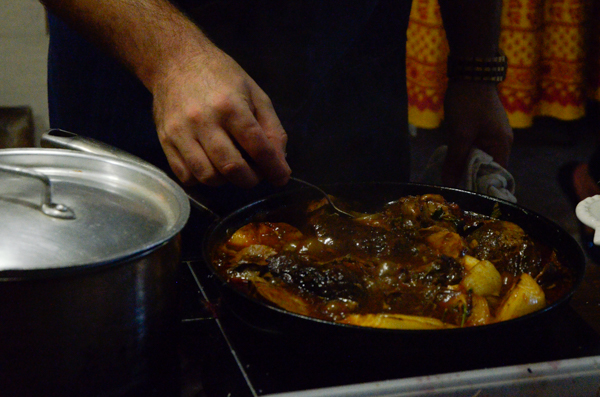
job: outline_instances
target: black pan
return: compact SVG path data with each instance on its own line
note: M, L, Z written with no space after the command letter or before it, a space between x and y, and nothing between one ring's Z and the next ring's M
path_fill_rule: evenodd
M477 350L488 353L495 348L501 353L508 344L514 349L526 349L537 343L547 343L539 338L552 322L560 320L560 313L582 280L585 270L585 256L580 246L568 233L555 223L536 213L515 204L483 195L457 189L416 184L393 183L345 184L326 186L325 191L346 200L354 200L362 204L365 211L380 209L386 203L407 195L440 194L448 201L457 203L462 209L490 216L496 205L500 212L500 218L517 224L533 237L546 244L555 248L561 261L575 272L575 281L571 290L560 299L542 310L516 319L484 326L437 330L397 330L369 328L329 322L292 313L253 298L229 285L213 268L210 255L214 248L223 243L238 228L251 221L275 221L296 224L303 205L308 201L320 197L318 192L308 189L289 190L263 199L238 210L214 223L204 238L203 245L204 260L212 273L220 291L227 315L247 331L264 335L273 340L282 340L293 346L303 346L299 351L338 349L346 354L370 354L375 350L389 354L417 354L424 351L434 355L438 361L442 355L451 360Z

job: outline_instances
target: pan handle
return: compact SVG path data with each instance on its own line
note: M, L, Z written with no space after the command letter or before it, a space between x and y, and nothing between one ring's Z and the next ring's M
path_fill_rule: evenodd
M111 156L123 160L131 161L140 166L154 170L158 170L164 173L163 171L146 161L138 157L127 152L91 138L81 136L65 130L59 129L51 129L42 134L40 143L43 148L54 148L69 149L82 152L100 155ZM216 220L222 219L217 213L191 196L189 192L184 188L190 202L195 208L207 213Z

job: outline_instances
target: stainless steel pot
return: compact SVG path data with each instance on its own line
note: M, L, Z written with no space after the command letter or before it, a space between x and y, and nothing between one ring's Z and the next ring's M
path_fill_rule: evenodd
M130 160L60 149L0 149L0 388L2 395L35 396L59 395L63 396L122 395L157 386L156 379L165 378L165 371L176 370L176 333L178 324L176 274L180 253L180 233L190 214L188 198L182 189L159 169Z

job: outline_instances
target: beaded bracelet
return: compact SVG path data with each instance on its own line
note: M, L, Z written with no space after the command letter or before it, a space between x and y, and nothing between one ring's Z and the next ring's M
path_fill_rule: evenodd
M497 55L493 57L462 57L449 55L447 63L447 75L449 79L454 79L478 81L486 81L498 83L504 81L506 76L507 64L507 58L503 52L499 50Z

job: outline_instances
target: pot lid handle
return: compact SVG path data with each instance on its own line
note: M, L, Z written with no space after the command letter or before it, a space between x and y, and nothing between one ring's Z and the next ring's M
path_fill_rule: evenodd
M56 203L52 201L52 185L50 180L46 175L35 170L1 164L0 165L0 171L9 173L25 177L33 178L41 181L44 187L40 209L44 214L54 218L65 219L75 219L75 214L70 208L63 204Z

